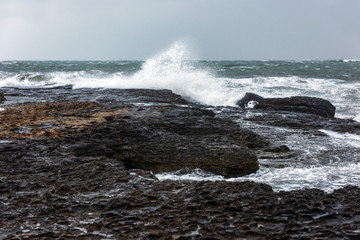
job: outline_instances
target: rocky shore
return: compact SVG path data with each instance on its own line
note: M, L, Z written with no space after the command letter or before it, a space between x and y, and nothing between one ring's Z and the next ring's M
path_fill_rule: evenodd
M292 152L287 146L279 145L267 135L261 135L241 125L241 121L256 122L261 125L281 126L316 132L321 129L359 134L360 126L357 122L309 113L289 112L272 108L259 109L229 108L221 114L216 114L216 109L193 103L167 90L106 90L76 89L67 86L58 88L30 89L3 88L7 103L0 112L0 239L258 239L357 239L360 234L360 188L350 186L328 193L314 189L286 192L274 192L270 186L251 182L219 182L159 181L153 173L190 168L200 168L205 171L229 177L243 176L257 171L261 157L270 155L275 158L293 157L296 152ZM242 115L240 123L234 120ZM24 99L23 103L16 103L18 99Z

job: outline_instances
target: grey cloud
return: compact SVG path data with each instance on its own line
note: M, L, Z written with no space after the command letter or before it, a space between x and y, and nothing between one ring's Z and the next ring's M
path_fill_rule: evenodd
M61 59L77 60L86 59L112 60L129 59L146 59L180 38L187 38L194 44L203 59L319 59L360 58L360 29L357 25L360 21L360 1L352 0L307 0L299 1L277 0L228 0L220 1L210 0L180 1L158 0L106 0L102 1L86 0L2 0L0 4L0 60L13 59L54 60Z

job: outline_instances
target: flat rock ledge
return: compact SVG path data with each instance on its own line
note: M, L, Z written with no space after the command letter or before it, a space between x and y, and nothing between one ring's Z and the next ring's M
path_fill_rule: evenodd
M358 239L360 222L360 187L346 187L329 194L319 190L308 190L274 193L270 186L249 182L204 182L182 181L159 181L149 172L141 170L127 170L119 160L103 157L89 157L63 156L35 157L20 150L41 154L44 148L29 141L24 142L16 140L1 149L0 162L0 239L155 239L330 239Z
M257 158L252 149L267 146L267 141L249 130L242 129L230 120L216 118L214 112L193 106L170 104L162 104L147 106L137 106L130 104L119 104L108 106L93 102L64 101L64 102L29 103L6 106L0 114L0 139L18 139L38 141L38 145L43 145L45 150L43 156L58 154L65 156L74 155L78 157L89 157L104 156L121 161L127 169L142 169L151 171L155 173L173 171L185 168L200 168L205 171L229 177L237 177L256 172L259 167Z

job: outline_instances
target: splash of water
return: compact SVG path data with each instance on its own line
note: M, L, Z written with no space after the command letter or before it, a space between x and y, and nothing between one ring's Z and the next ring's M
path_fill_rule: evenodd
M235 95L230 96L231 94L220 79L216 79L212 74L205 70L197 67L186 45L180 42L176 42L167 50L152 58L151 58L144 63L141 70L128 78L123 78L116 83L116 87L127 88L140 88L163 89L169 89L178 94L204 104L213 105L235 105L236 97Z
M52 80L58 84L73 84L75 88L94 88L98 87L105 88L135 88L158 89L168 89L174 92L199 103L216 106L223 106L230 105L234 106L236 102L242 95L238 93L236 89L229 89L221 78L216 78L212 73L207 70L200 68L189 50L188 46L183 42L175 42L166 50L144 62L142 66L141 70L130 76L125 75L121 73L109 74L111 75L91 74L89 76L87 72L79 72L71 73L74 76L68 76L69 73L55 73Z

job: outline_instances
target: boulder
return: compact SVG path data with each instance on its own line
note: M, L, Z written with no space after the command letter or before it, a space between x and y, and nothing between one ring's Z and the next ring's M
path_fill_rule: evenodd
M303 96L297 96L282 98L264 98L260 96L253 93L247 93L242 99L237 102L237 105L244 107L248 107L250 106L256 109L262 109L277 110L295 112L314 114L330 118L334 117L335 113L335 106L328 101L320 98Z

